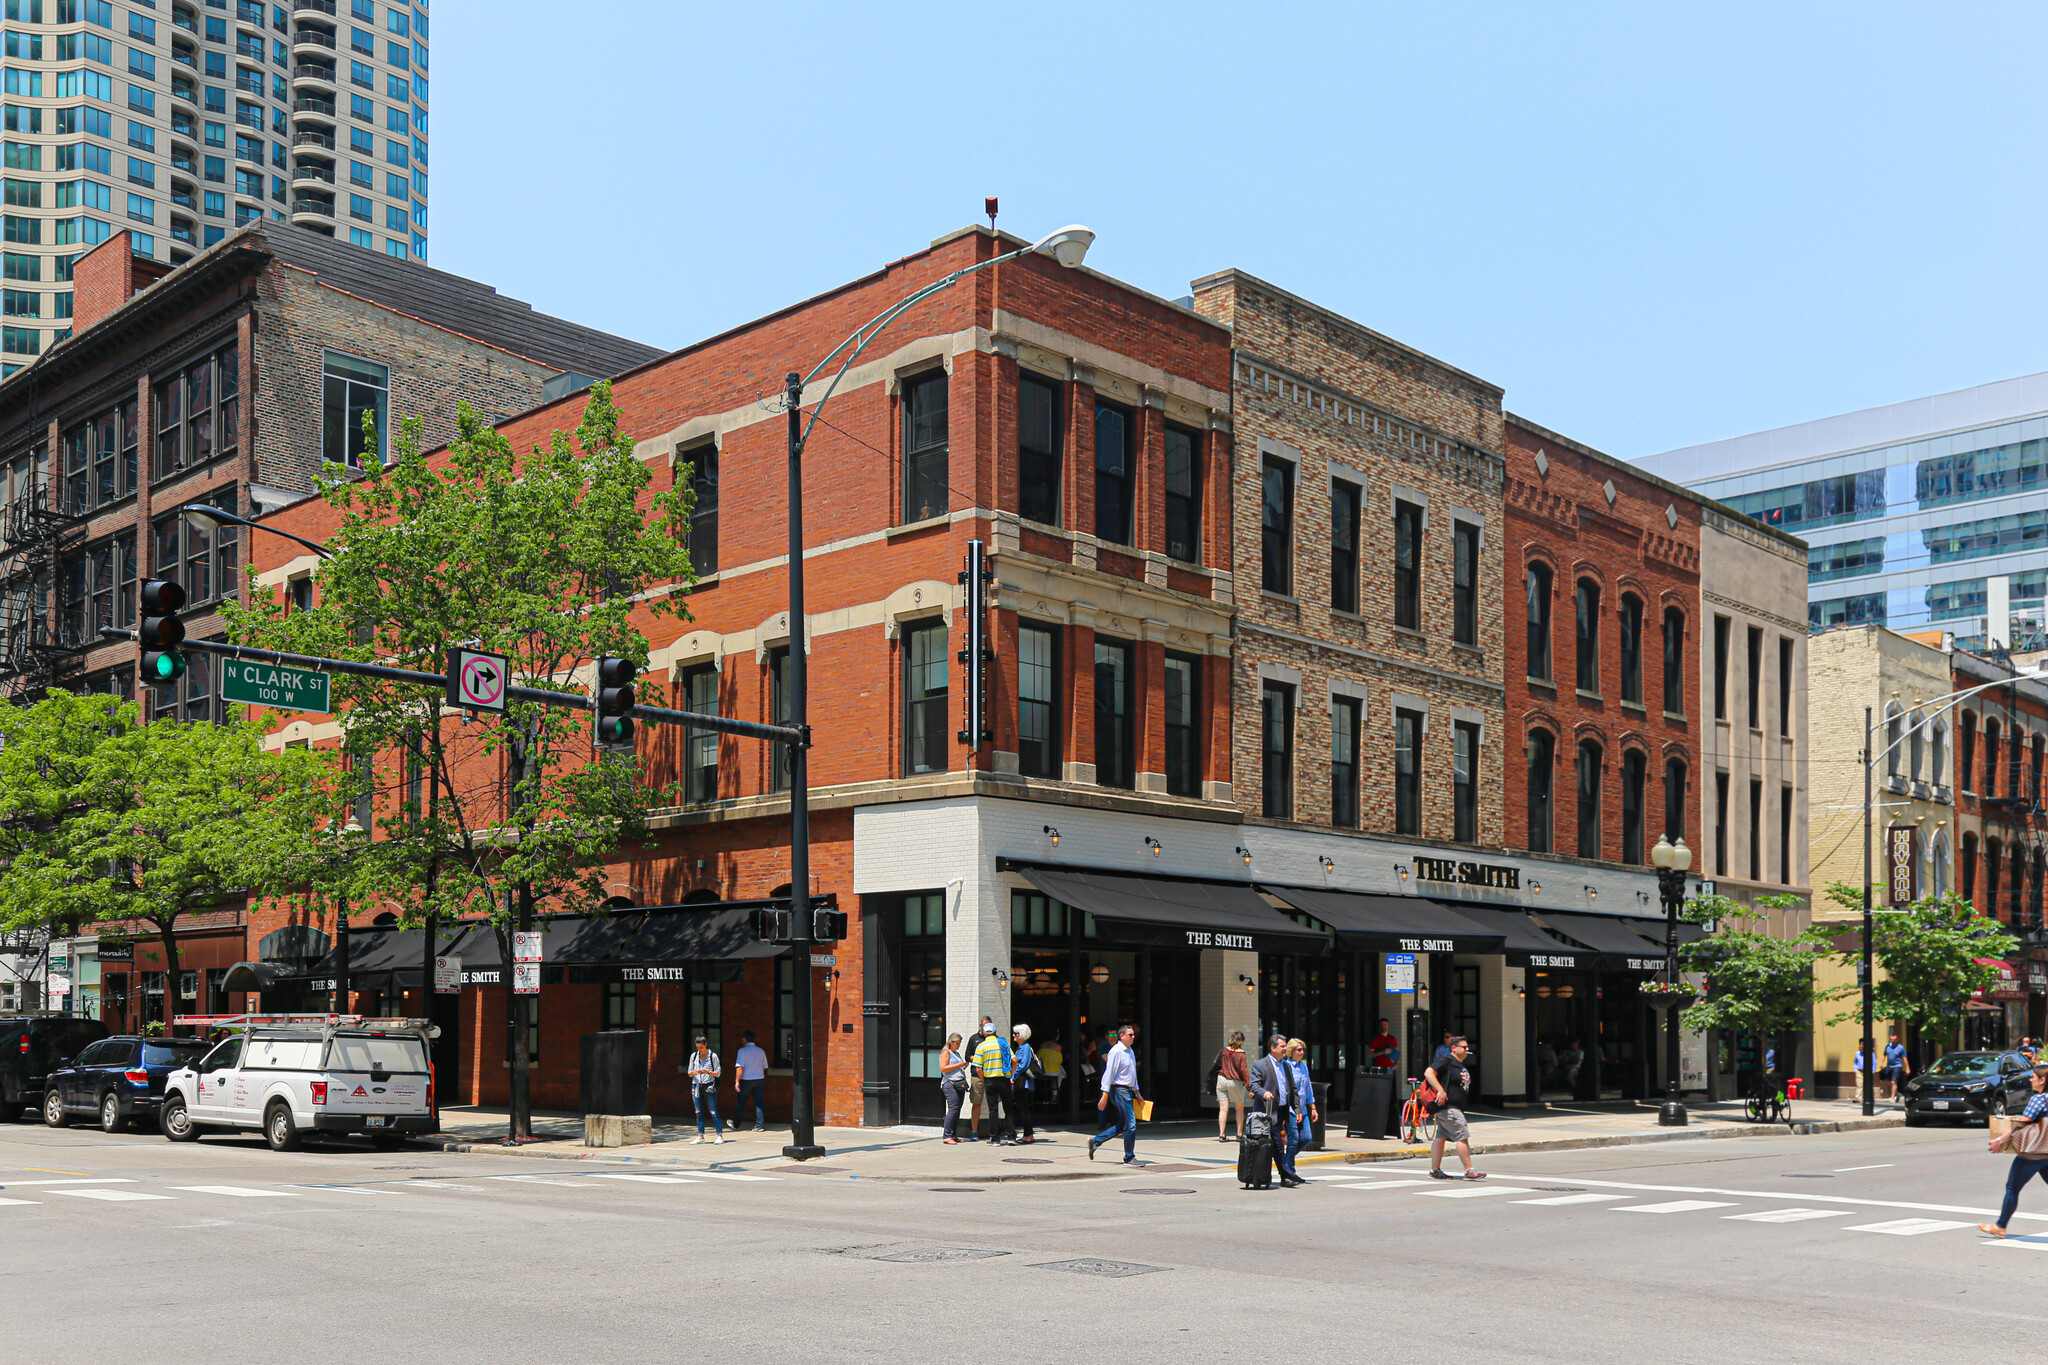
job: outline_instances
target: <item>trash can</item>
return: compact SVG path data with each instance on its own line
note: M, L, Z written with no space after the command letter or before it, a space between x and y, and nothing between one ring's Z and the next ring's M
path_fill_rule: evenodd
M1346 1137L1384 1139L1388 1134L1388 1124L1394 1113L1394 1090L1395 1074L1391 1069L1360 1067L1354 1080L1352 1100L1347 1116Z
M1308 1150L1322 1151L1325 1146L1325 1134L1328 1112L1328 1098L1331 1085L1327 1082L1313 1082L1314 1098L1314 1116L1311 1123L1310 1139L1307 1145Z
M580 1097L583 1114L637 1116L648 1114L648 1033L640 1030L615 1030L583 1035L580 1039Z

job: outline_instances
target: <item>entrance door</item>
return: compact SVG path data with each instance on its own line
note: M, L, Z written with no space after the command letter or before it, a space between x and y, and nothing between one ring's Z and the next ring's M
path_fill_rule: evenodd
M945 1014L945 955L943 942L925 942L907 941L901 956L902 986L902 1113L904 1123L943 1121L945 1106L939 1083L939 1060L948 1032Z
M1528 973L1534 1030L1532 1044L1539 1058L1538 1097L1552 1099L1595 1098L1591 1093L1597 1068L1593 1055L1600 1042L1595 1030L1588 1028L1588 1000L1592 991L1592 978L1586 974L1531 969Z

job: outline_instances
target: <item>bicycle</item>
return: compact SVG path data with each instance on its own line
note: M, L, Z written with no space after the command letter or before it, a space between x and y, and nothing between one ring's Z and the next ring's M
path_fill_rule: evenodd
M1749 1121L1758 1123L1783 1121L1789 1124L1791 1120L1790 1104L1784 1085L1766 1077L1758 1077L1745 1101L1745 1116Z
M1434 1142L1436 1124L1433 1113L1429 1111L1424 1103L1425 1090L1417 1089L1404 1104L1400 1120L1400 1137L1403 1142L1412 1145L1425 1145Z

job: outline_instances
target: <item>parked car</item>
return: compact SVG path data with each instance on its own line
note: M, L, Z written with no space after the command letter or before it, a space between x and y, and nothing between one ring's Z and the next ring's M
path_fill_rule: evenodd
M107 1025L97 1020L53 1015L30 1015L0 1018L0 1122L17 1122L26 1109L41 1108L49 1073L69 1065L82 1048L109 1035Z
M117 1035L88 1044L69 1065L52 1072L46 1082L41 1111L47 1126L64 1127L73 1115L93 1115L104 1132L121 1132L130 1122L153 1123L170 1073L189 1066L207 1051L207 1045L200 1039Z
M2020 1052L1968 1051L1947 1053L1909 1080L1902 1089L1906 1126L1921 1126L1937 1118L1984 1122L1990 1115L2022 1112L2031 1093L2030 1076L2034 1061Z
M396 1147L407 1133L426 1133L433 1128L432 1074L426 1044L439 1031L431 1024L400 1021L327 1024L252 1025L247 1031L222 1041L194 1065L170 1075L160 1113L160 1130L172 1141L192 1141L207 1131L258 1130L274 1151L295 1149L304 1131L366 1135L379 1147Z

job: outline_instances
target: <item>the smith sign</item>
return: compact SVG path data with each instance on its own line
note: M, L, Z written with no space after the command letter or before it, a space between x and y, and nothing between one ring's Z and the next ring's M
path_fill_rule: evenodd
M1254 946L1252 936L1248 935L1188 930L1186 934L1186 947L1209 948L1252 950Z
M1413 859L1419 881L1507 889L1519 889L1519 868L1513 865L1494 865L1417 855Z

